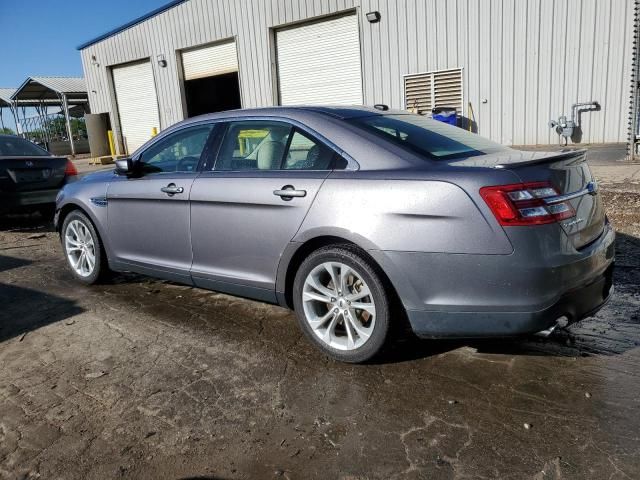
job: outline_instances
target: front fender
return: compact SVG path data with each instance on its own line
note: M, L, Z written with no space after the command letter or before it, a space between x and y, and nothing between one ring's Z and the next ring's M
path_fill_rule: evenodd
M107 233L107 209L106 196L109 183L97 182L84 182L80 181L66 185L60 192L56 200L56 212L54 222L55 222L56 230L60 232L64 218L68 212L74 209L79 209L88 216L94 225L99 235L108 257L110 257L111 251L109 240Z

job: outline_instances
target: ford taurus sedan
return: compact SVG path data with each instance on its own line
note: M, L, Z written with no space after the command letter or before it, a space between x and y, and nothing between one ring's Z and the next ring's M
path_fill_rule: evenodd
M429 338L462 338L525 335L589 317L605 303L612 291L614 236L583 151L535 152L515 151L458 128L405 112L359 107L284 107L219 113L190 119L165 130L127 159L119 160L114 171L95 173L65 187L57 199L56 223L70 270L81 283L93 284L109 271L130 271L293 308L306 337L328 355L346 362L364 362L380 352L391 331L406 319L417 336Z
M78 172L73 163L65 158L53 157L49 152L29 141L14 135L0 135L0 214L19 211L38 211L50 221L53 217L57 193L65 183L75 179Z

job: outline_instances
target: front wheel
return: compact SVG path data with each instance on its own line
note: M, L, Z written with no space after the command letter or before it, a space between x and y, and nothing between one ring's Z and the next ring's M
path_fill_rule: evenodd
M95 284L107 269L106 260L99 236L89 218L80 211L73 211L65 218L61 232L62 245L68 266L75 279L84 284Z
M390 308L388 295L377 267L363 254L356 249L348 246L330 246L315 251L302 263L296 275L293 288L294 306L299 323L306 336L325 353L335 359L351 363L359 363L369 360L381 351L388 336Z

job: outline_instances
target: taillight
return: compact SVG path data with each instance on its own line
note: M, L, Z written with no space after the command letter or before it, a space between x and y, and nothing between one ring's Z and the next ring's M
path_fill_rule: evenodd
M65 171L65 176L74 176L78 175L78 171L76 167L72 161L68 159L66 164Z
M573 217L576 213L571 204L567 201L549 204L544 200L559 195L558 191L547 182L536 182L496 186L484 187L480 189L480 194L492 211L500 224L506 226L520 226L553 223L568 218Z

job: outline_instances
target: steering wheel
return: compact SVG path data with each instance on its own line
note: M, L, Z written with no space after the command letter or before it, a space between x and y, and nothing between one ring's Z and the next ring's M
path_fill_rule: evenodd
M196 170L199 160L199 159L193 156L187 156L179 160L176 167L176 171L186 171L190 172Z

